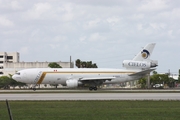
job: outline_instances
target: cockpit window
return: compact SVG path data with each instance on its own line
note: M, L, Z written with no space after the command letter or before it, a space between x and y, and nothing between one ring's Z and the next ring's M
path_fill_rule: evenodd
M20 72L18 72L14 74L19 75L20 75Z

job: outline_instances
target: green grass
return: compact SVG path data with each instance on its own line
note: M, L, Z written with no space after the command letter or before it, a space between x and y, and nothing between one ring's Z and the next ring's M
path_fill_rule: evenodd
M179 120L180 118L180 101L9 101L9 102L14 120L58 120L62 119L69 120ZM0 120L8 120L9 118L7 109L5 101L0 101Z

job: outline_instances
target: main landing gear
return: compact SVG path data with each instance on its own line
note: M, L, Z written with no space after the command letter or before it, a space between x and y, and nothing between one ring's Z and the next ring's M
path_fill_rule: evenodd
M96 92L97 88L96 86L94 87L89 87L89 89L90 91L95 90Z
M31 88L35 91L36 91L36 88Z

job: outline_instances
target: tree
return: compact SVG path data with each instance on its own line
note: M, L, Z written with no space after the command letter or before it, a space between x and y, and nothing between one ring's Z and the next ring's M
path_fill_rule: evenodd
M19 82L18 82L13 79L12 80L12 76L10 73L8 78L8 76L1 76L0 79L0 88L9 89L11 85L14 89L16 86L19 86L20 89L22 85L23 86L27 84Z
M76 66L79 68L81 68L81 61L82 60L78 59L76 61Z
M53 68L62 68L60 65L55 62L51 62L53 63L49 63L48 66L48 67Z
M179 71L178 81L180 84L180 68Z
M153 75L150 76L150 81L151 85L160 84L166 84L170 87L174 87L174 82L176 81L172 78L169 78L168 74L159 74L155 71L153 71ZM146 79L148 78L145 77L141 79L137 82L141 85L141 89L142 87L143 89L146 84Z
M167 83L169 87L175 87L175 79L174 79L170 77L168 83Z
M92 63L92 68L98 68L95 62L93 65Z
M0 88L9 89L10 87L10 85L12 81L12 80L8 78L10 77L5 76L1 76L0 79Z
M81 68L97 68L97 67L96 63L92 63L92 61L82 61L79 59L77 59L76 62L76 67Z
M146 88L146 78L145 77L140 79L139 78L138 85L139 83L141 88Z
M153 75L158 74L157 71L153 71Z

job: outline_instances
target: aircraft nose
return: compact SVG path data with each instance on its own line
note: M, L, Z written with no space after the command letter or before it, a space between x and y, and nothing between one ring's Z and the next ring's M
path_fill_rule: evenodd
M15 75L14 75L12 77L15 81Z
M21 73L15 73L12 77L13 79L19 82L21 81L21 77L23 77L19 74Z
M16 78L18 78L17 75L13 75L12 78L17 81L19 80Z

